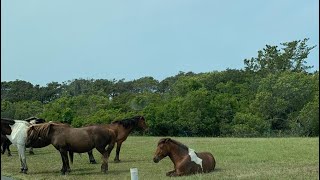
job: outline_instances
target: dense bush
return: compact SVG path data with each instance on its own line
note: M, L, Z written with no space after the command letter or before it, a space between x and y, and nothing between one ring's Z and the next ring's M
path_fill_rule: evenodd
M43 87L19 80L8 82L1 82L1 116L16 119L23 119L32 116L42 117L48 120L64 122L76 127L92 124L98 124L107 123L139 114L144 115L150 128L149 135L164 136L226 136L251 137L281 135L300 136L319 136L319 72L308 73L309 66L304 65L306 56L299 56L299 52L305 55L313 48L305 50L305 44L300 44L306 40L287 44L286 43L282 53L276 46L269 46L259 53L257 58L245 60L245 70L228 69L220 72L212 72L195 74L191 72L187 73L181 72L175 76L169 77L159 82L151 77L144 77L133 81L115 80L106 80L102 79L94 80L77 79L60 84L56 82L52 82ZM282 60L288 64L281 64ZM294 64L298 62L303 64Z

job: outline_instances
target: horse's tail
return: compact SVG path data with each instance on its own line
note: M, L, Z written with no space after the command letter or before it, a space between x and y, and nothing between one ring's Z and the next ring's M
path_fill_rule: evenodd
M73 164L73 154L75 154L71 151L69 151L69 156L71 164Z

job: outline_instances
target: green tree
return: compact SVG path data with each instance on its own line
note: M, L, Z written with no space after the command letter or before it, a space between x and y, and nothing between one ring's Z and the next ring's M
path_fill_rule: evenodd
M252 57L251 59L245 59L244 62L246 71L250 71L259 72L263 74L273 73L286 71L301 72L305 72L314 66L308 66L306 60L311 50L315 48L316 46L309 47L307 44L308 38L304 38L306 39L301 40L282 43L280 44L283 46L280 50L277 46L266 45L266 48L258 51L258 55L256 58Z

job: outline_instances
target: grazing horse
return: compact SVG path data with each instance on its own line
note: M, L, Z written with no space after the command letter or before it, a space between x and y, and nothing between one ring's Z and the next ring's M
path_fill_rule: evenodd
M174 170L165 174L168 176L180 176L193 174L198 173L205 173L213 171L215 167L216 162L212 154L208 152L197 153L183 144L177 141L170 138L163 138L159 140L158 144L153 160L156 164L162 159L167 156L169 156L174 165Z
M17 146L19 157L21 164L21 172L26 174L28 169L27 166L25 152L25 145L27 134L27 128L31 125L28 122L20 120L14 120L3 118L1 118L1 134L6 135L7 137L11 142L13 144Z
M116 141L117 145L116 150L116 155L114 161L116 162L120 162L119 156L122 143L124 142L132 131L132 130L136 128L140 128L144 130L148 129L147 124L146 126L145 120L143 116L134 116L134 117L126 119L119 120L115 121L110 124L106 125L107 128L111 129L115 132L116 136ZM89 151L88 154L90 163L95 164L96 162L93 155L92 151Z
M106 173L108 169L108 158L114 146L116 138L115 133L111 130L106 128L102 125L98 125L90 126L79 128L73 128L68 125L63 124L59 123L45 123L39 124L31 125L27 132L27 138L26 147L44 147L50 144L52 144L60 153L63 165L61 171L62 174L66 174L66 172L70 172L70 168L69 163L67 152L72 153L82 153L87 152L95 148L99 151L102 155L103 162L101 166L101 171ZM108 145L107 149L104 148Z
M28 122L31 124L38 124L43 123L46 121L44 119L35 117L31 117L24 120ZM30 155L34 155L33 148L34 147L30 147L29 152Z

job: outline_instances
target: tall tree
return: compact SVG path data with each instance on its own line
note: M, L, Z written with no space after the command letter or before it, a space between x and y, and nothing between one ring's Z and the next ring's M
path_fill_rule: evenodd
M314 66L308 66L306 60L311 50L315 48L316 46L309 47L307 44L308 38L304 38L306 39L294 41L282 43L280 44L283 46L280 50L277 46L266 45L266 48L258 51L258 56L254 58L248 59L244 59L245 69L248 71L260 72L263 74L273 73L287 71L301 72L305 72Z

